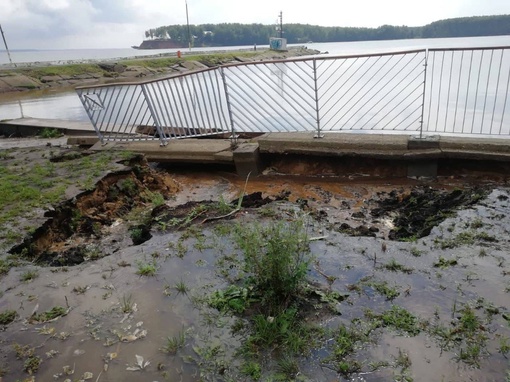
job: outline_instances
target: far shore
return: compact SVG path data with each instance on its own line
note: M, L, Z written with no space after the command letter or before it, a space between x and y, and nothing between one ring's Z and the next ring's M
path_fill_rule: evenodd
M319 51L302 47L293 47L286 51L274 51L267 49L261 49L257 51L251 49L215 51L194 53L183 52L179 58L176 53L167 53L155 56L146 56L113 60L83 60L82 62L64 65L50 65L43 63L26 64L16 68L0 66L0 93L20 92L53 88L65 88L89 85L94 85L115 82L134 82L153 78L169 76L191 70L196 70L236 62L275 60L319 54Z

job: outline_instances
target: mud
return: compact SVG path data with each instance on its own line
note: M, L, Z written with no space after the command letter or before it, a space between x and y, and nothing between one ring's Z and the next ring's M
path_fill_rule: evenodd
M321 314L311 309L306 319L328 330L364 320L368 308L376 315L396 305L408 309L421 320L423 332L413 337L382 326L373 331L371 340L344 359L359 366L351 375L339 372L327 358L333 354L334 336L325 337L309 354L298 358L299 376L310 381L391 381L395 380L504 381L510 366L501 349L501 340L510 338L509 314L510 272L510 247L506 237L510 228L510 191L505 182L469 181L463 178L445 178L426 184L405 180L342 179L271 176L250 179L247 184L232 173L161 170L137 160L102 178L93 190L79 194L48 213L45 222L13 252L28 256L1 278L0 313L8 309L16 310L18 317L0 332L0 370L5 371L4 381L27 380L32 377L23 369L28 357L15 354L14 345L29 346L42 361L33 377L39 381L89 378L99 381L195 381L252 380L240 371L242 361L236 353L243 339L231 333L236 319L208 307L202 299L227 285L225 273L243 274L232 259L238 251L229 233L239 225L306 218L315 261L308 275L310 284L324 291L335 291L346 300L334 303L340 314ZM432 329L449 326L454 334L462 324L462 310L470 306L480 323L481 354L469 364L458 357L468 346L461 337L447 348ZM46 312L59 305L69 312L51 322L39 323L29 319L36 313ZM272 378L278 367L271 352L260 356L264 380ZM184 345L173 354L161 351L169 339L184 333ZM396 290L391 299L378 292L377 282ZM139 268L151 264L155 269L154 277L140 276ZM144 228L143 240L136 245L130 231ZM154 196L143 196L148 191L166 196L163 204L154 203ZM404 369L395 362L405 352L411 364ZM151 363L136 370L137 355ZM38 274L27 281L20 281L29 270ZM178 292L177 283L186 283L187 293ZM406 227L406 236L395 235ZM494 236L497 241L477 240Z

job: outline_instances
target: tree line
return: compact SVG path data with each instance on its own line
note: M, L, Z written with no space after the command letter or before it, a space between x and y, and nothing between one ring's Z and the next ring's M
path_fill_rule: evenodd
M510 35L510 15L499 15L495 16L481 16L447 19L438 21L419 27L398 26L384 25L377 28L327 27L305 24L283 24L284 36L289 44L315 42L334 42L425 38L467 37L476 36ZM279 33L274 25L227 23L211 24L190 25L188 30L188 25L175 25L163 26L145 31L146 37L155 38L165 38L169 37L175 42L187 46L191 38L192 46L229 46L263 44L267 44L270 37L277 37Z

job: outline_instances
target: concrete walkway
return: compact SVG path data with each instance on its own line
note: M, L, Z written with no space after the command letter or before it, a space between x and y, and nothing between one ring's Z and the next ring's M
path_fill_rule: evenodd
M25 135L39 131L44 128L60 129L64 134L74 136L69 138L68 143L92 146L92 150L128 150L144 154L149 161L160 162L231 164L236 166L240 174L259 173L265 158L271 155L292 155L305 156L309 158L326 157L349 158L353 160L360 158L397 161L409 163L409 174L420 173L425 167L427 175L437 173L438 160L449 159L476 161L488 160L502 162L510 162L510 137L487 138L479 136L464 137L456 136L430 136L420 139L411 135L384 133L386 134L358 133L326 133L323 138L314 138L314 133L268 133L252 139L240 140L236 148L232 148L230 140L218 138L182 139L172 140L165 146L160 146L159 139L130 142L109 142L103 145L98 140L90 123L27 118L0 122L0 133L7 135L6 131L20 131Z

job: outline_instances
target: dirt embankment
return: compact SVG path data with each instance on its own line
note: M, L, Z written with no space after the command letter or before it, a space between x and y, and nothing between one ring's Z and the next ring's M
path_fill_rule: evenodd
M186 55L181 58L174 56L155 58L131 59L127 60L76 64L70 65L28 66L17 69L0 69L0 93L62 87L71 87L101 84L112 82L134 82L152 78L169 76L183 72L205 68L236 62L274 60L300 56L318 54L318 51L301 47L294 47L285 52L279 52L267 50L261 50L257 52L243 52L203 53L199 55Z

